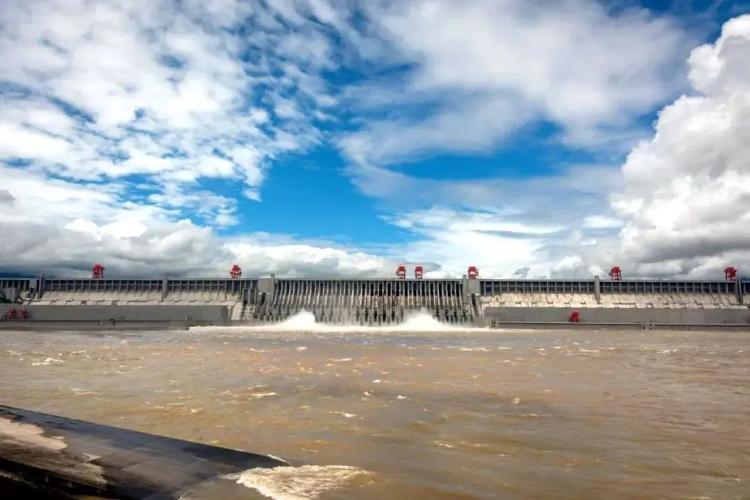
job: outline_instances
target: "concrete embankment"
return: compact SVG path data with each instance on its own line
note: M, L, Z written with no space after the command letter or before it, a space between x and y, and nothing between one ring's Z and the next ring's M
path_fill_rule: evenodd
M530 326L549 327L560 326L571 327L570 317L574 312L578 313L577 326L601 326L624 327L630 326L642 329L680 327L688 328L693 327L734 327L750 329L750 309L746 308L729 309L669 308L637 308L553 307L489 307L484 310L486 323L492 327Z
M75 304L65 305L31 304L27 306L9 305L0 305L0 315L12 309L25 309L29 319L38 322L88 322L114 325L118 323L135 323L139 322L158 323L165 323L176 322L190 324L222 324L229 321L229 309L222 305L186 305L182 306L158 304L152 305L83 305Z
M317 321L327 323L385 326L402 322L413 312L424 310L445 323L485 326L548 324L573 322L584 325L687 326L750 326L750 308L744 298L750 294L750 281L674 281L650 280L604 281L597 278L585 280L412 280L278 279L274 277L255 279L155 279L150 280L48 279L42 277L34 279L0 279L0 290L10 303L0 304L0 315L9 316L0 326L11 327L22 323L83 325L109 327L151 324L166 327L198 325L251 324L281 321L303 310L311 312Z
M286 462L266 456L139 432L17 408L0 405L0 490L8 498L180 498L203 482L218 479L226 474L239 473L248 469L284 466Z

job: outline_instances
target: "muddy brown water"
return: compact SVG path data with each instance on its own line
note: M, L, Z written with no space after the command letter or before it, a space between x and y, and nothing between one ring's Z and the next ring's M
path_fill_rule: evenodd
M208 328L188 331L120 332L0 332L0 403L163 435L278 456L295 466L268 476L251 471L203 484L185 496L191 498L407 498L750 498L750 331L538 331L488 330L397 331L331 329L310 331Z

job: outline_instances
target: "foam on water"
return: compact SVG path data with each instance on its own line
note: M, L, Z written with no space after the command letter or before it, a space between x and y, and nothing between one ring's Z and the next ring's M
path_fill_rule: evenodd
M256 331L280 331L345 333L358 332L456 332L485 331L486 328L456 326L439 321L428 313L422 311L413 313L407 316L404 322L390 325L376 326L365 326L357 324L332 324L316 322L314 314L306 310L302 310L294 315L280 322L272 324L248 326L214 327L191 327L190 331L229 330Z
M305 465L298 467L285 466L272 468L254 468L228 477L238 483L256 490L261 494L275 500L297 500L314 499L329 491L339 488L357 478L369 474L365 471L356 467L335 465L328 466Z
M47 357L45 360L32 363L32 366L42 366L59 365L64 363L64 361L56 358Z

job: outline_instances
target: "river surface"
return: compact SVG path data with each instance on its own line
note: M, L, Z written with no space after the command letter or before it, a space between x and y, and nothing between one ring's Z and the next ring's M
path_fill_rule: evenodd
M128 332L0 332L0 403L158 434L282 457L295 467L272 471L247 471L198 487L184 498L403 498L750 498L750 332L457 330L437 325L407 326L398 331L361 328L327 328L292 322L272 328L201 328L188 331Z

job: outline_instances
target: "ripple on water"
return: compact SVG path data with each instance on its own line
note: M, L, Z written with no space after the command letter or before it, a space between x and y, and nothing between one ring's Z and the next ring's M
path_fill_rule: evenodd
M44 366L59 365L64 364L64 361L60 359L56 358L48 357L42 361L32 362L32 366Z

